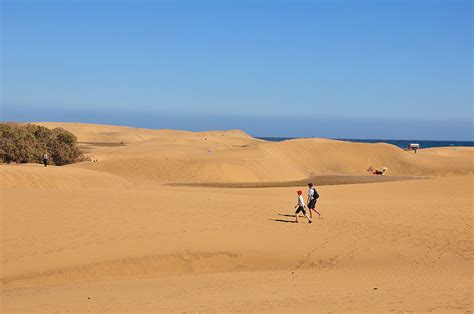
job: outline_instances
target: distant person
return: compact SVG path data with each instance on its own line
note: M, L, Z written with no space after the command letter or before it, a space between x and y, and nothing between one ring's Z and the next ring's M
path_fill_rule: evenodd
M307 199L309 214L310 214L310 218L312 218L312 211L316 212L319 216L320 219L321 217L321 215L319 211L315 209L317 200L319 197L319 195L312 183L308 183L308 201Z
M387 167L383 167L381 170L375 169L371 166L366 170L369 172L373 174L374 175L379 175L383 176L388 169Z
M312 221L308 215L306 213L305 208L304 210L305 205L304 200L302 196L302 192L300 189L298 192L297 190L298 197L298 201L296 206L294 207L297 208L297 209L295 213L295 223L298 223L298 213L301 212L302 212L305 217L307 218L309 223L312 223Z
M43 163L45 167L47 167L49 159L49 157L48 153L44 153L43 156Z

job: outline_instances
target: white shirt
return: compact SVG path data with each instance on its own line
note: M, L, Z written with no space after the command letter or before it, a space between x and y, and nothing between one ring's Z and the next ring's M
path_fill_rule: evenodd
M308 191L308 195L310 198L310 200L313 200L314 198L314 188L310 188Z
M304 207L305 205L304 199L303 199L302 195L299 195L298 198L298 205Z

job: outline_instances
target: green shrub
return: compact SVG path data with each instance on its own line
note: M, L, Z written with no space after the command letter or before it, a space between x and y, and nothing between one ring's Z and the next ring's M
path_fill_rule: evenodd
M76 161L81 156L81 152L79 150L77 146L77 140L76 136L64 129L60 128L56 128L52 130L53 134L53 143L51 156L55 165L62 165L72 163Z
M0 123L0 158L7 163L15 162L20 163L34 162L41 163L43 154L47 152L50 156L50 164L63 165L85 160L77 145L77 138L70 132L62 128L56 128L52 130L45 127L32 124L20 124L11 122Z

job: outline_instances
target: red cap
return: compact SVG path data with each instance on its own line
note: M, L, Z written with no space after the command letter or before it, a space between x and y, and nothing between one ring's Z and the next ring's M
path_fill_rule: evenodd
M302 195L302 191L300 190L298 190L297 193L298 195Z

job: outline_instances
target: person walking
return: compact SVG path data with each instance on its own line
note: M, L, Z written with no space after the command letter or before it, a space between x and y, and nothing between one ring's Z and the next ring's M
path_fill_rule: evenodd
M47 167L49 159L49 157L48 153L44 153L43 156L43 163L45 167Z
M316 206L317 199L319 198L319 195L312 183L308 183L308 201L307 199L309 214L310 214L310 218L312 218L312 211L316 212L319 216L320 219L321 217L321 215L319 211L315 208Z
M298 201L295 207L297 209L295 213L295 223L298 223L298 213L301 212L302 212L304 216L308 219L308 223L312 223L312 221L308 215L307 214L304 208L305 206L304 200L302 196L302 192L300 189L298 192L297 190L298 197Z

